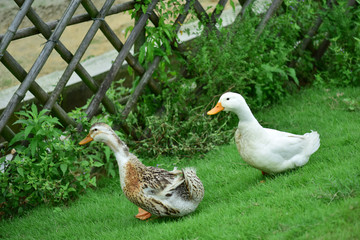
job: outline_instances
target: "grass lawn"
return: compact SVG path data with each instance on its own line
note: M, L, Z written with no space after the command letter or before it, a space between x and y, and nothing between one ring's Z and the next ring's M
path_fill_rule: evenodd
M142 222L133 217L137 211L137 207L129 202L122 193L118 179L105 180L102 187L89 191L69 206L56 207L42 206L28 212L25 216L0 222L0 238L11 239L187 239L360 239L360 88L345 88L343 89L308 89L288 98L280 104L254 114L263 126L299 134L315 130L320 133L321 145L319 149L310 159L309 163L302 168L272 177L263 177L260 171L246 165L239 156L234 143L216 148L204 156L183 160L177 163L177 167L195 166L205 186L205 198L194 213L185 217L176 219L160 218ZM164 158L156 161L143 161L148 165L162 164L163 168L172 169L174 159Z

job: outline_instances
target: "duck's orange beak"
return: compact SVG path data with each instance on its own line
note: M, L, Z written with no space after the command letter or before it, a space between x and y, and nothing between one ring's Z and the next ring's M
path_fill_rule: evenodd
M224 108L219 101L214 108L207 112L208 115L214 115L218 113L223 110L224 110Z
M79 145L83 145L88 143L94 140L90 135L87 135L83 140L79 142Z

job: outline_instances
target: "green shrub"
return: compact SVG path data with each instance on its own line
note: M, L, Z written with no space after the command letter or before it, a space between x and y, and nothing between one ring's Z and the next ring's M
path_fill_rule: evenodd
M298 80L294 69L287 66L288 56L292 50L292 46L287 46L285 42L280 38L275 37L271 32L265 31L259 40L255 40L255 30L253 26L254 22L249 20L242 23L239 29L224 29L221 35L214 33L210 33L207 37L203 37L196 39L194 49L199 49L188 53L188 58L189 62L188 67L196 84L196 92L201 93L201 99L203 103L210 100L212 96L218 95L228 91L238 92L247 97L248 102L254 109L258 109L282 98L286 93L286 82L295 81L298 85Z
M324 84L334 86L360 86L360 11L359 7L348 7L346 1L337 3L337 5L333 5L331 9L328 10L328 14L323 14L324 21L320 29L322 34L329 42L329 47L318 65L320 71L316 74L316 78L320 84Z
M205 116L204 111L201 106L190 110L186 113L180 111L180 106L166 105L162 116L150 116L146 117L147 128L150 134L150 138L145 138L138 142L130 142L131 147L135 153L141 156L175 156L179 158L189 157L195 154L202 154L211 150L214 146L223 144L231 139L233 135L233 131L226 127L228 117L224 116L217 120L211 121L209 117Z
M159 95L154 95L148 90L140 97L139 102L126 120L126 123L137 136L136 140L120 131L115 131L121 139L129 146L131 151L141 157L156 157L162 155L181 157L186 157L196 154L202 154L210 150L216 145L224 144L232 138L232 134L233 128L226 125L231 119L235 119L230 115L223 115L218 118L213 119L206 115L206 111L211 107L209 99L206 105L202 105L196 106L196 99L191 97L193 89L192 90L191 81L170 81ZM109 99L113 99L119 111L124 107L116 100L121 98L126 91L121 86L122 79L118 82L114 83L108 92ZM118 114L109 114L96 117L92 122L102 121L116 128L123 120L120 113Z
M103 163L93 160L97 157L87 157L87 150L78 145L78 139L72 139L69 132L64 134L59 128L60 124L56 118L46 115L46 110L38 111L34 104L29 111L23 111L16 113L22 118L15 122L22 125L22 129L13 139L9 144L14 146L16 154L12 161L6 161L4 157L0 159L0 163L4 165L4 170L0 174L0 180L1 192L0 199L1 207L0 212L7 216L11 216L17 213L21 213L26 209L42 203L56 204L73 199L80 193L90 186L96 186L96 178L91 176L91 171L92 167L98 167L103 165ZM17 145L14 143L23 143ZM103 158L98 156L99 159Z

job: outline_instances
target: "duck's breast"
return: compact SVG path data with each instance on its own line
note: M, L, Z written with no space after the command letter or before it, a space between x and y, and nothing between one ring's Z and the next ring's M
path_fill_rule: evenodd
M142 195L142 190L143 188L141 180L140 171L136 165L131 162L127 162L125 166L124 165L125 170L119 173L124 175L120 176L122 178L121 182L123 182L122 187L122 189L125 195L129 200L137 205L138 205L139 200L141 202L140 196Z

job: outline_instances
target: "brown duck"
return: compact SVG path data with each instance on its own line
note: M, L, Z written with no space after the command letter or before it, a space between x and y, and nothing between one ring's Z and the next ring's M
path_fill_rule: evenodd
M172 216L177 217L186 215L194 211L203 198L204 194L203 184L197 176L194 168L187 168L180 170L175 169L171 172L160 168L144 166L136 156L129 152L127 145L118 137L111 127L103 123L96 123L90 128L89 135L78 144L83 145L94 140L94 141L103 142L109 146L114 152L119 168L121 187L126 197L133 203L139 207L139 212L135 217L142 220L150 218L152 214L159 216Z

